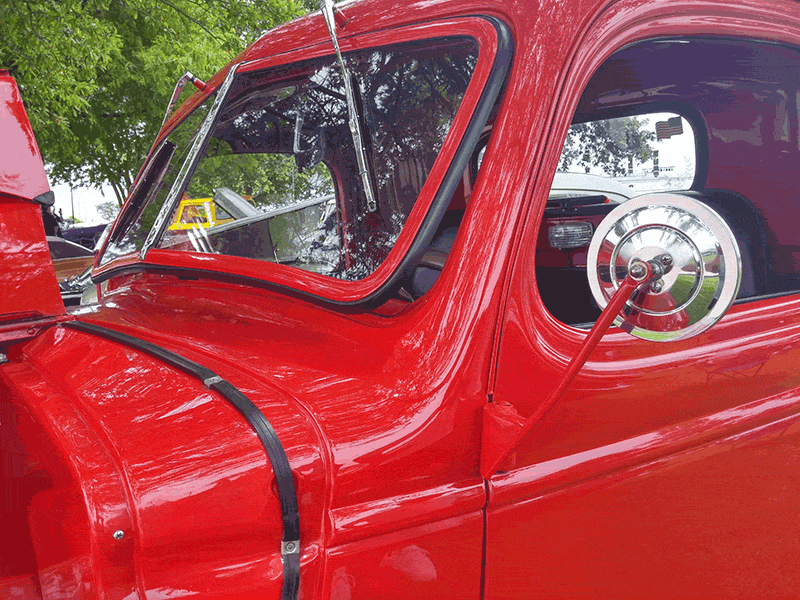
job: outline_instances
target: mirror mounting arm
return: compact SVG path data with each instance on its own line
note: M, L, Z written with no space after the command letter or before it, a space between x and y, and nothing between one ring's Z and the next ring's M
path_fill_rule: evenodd
M663 272L656 264L634 259L630 266L628 274L613 295L583 343L577 355L573 358L559 384L529 418L524 421L511 439L506 439L504 443L498 445L484 443L488 439L495 439L494 436L487 436L485 425L482 439L481 456L481 474L486 479L490 478L521 442L563 396L576 377L591 354L633 293L640 285L660 276Z

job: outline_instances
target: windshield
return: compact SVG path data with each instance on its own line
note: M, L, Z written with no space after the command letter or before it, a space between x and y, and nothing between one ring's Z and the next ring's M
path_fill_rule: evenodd
M376 206L368 206L358 170L341 72L333 56L281 67L238 74L187 181L171 203L167 225L152 247L174 251L221 254L280 263L341 279L356 280L371 274L386 258L406 222L453 121L476 64L478 52L474 39L459 38L430 40L350 53L344 56L353 80L370 174L377 197ZM154 182L140 213L116 243L110 245L103 260L140 249L181 164L175 150L162 178L150 177ZM202 111L198 109L171 134L165 144L189 146Z
M145 240L183 164L216 96L215 92L199 106L172 131L152 155L139 178L124 212L120 216L118 223L101 258L100 265L105 264L115 258L137 252L142 248Z

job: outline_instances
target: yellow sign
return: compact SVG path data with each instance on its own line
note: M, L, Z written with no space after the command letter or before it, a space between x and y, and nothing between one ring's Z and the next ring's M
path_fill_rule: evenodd
M206 198L194 199L184 198L180 203L174 219L169 228L171 230L183 230L199 228L208 228L223 223L229 222L233 220L230 216L218 219L216 212L217 207L212 198Z

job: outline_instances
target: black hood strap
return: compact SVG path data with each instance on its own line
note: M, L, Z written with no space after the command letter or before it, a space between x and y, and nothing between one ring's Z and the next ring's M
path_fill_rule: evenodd
M74 320L60 324L61 326L115 341L148 354L179 370L200 380L208 388L218 393L237 409L255 431L264 448L275 475L283 521L283 535L281 546L284 573L281 600L296 600L299 589L300 567L299 553L300 545L299 513L296 490L287 456L274 429L259 408L237 388L211 370L182 356L154 344L111 329Z

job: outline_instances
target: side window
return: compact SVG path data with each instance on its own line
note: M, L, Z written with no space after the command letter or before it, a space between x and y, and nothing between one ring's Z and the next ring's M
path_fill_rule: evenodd
M588 289L586 262L589 241L596 226L614 206L638 195L668 192L693 196L719 213L735 234L742 256L742 279L737 301L778 293L790 293L800 289L800 242L794 207L800 186L787 174L800 163L798 128L800 84L796 75L800 62L798 49L738 40L686 38L643 42L619 50L598 69L584 91L567 134L551 190L537 244L536 272L538 289L548 311L561 322L580 327L590 327L600 312ZM777 65L769 81L758 75L763 64ZM686 68L669 68L677 63Z

